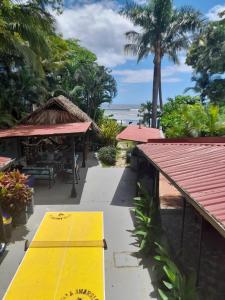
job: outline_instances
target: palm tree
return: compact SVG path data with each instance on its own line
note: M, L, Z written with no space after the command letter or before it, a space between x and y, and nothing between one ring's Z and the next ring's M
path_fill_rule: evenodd
M6 70L10 71L11 65L21 58L36 71L41 71L40 58L44 59L48 56L49 52L48 39L48 35L52 34L54 29L54 22L50 14L42 9L33 2L29 2L26 4L10 0L5 0L0 2L0 62L4 65Z
M84 104L84 110L88 113L86 114L90 115L94 120L96 115L96 110L100 107L102 103L110 103L116 95L117 91L116 81L115 80L110 73L110 70L102 66L97 65L97 63L85 63L80 66L76 70L74 74L75 84L73 91L71 91L71 95L75 95L79 97L81 101L81 105Z
M139 114L142 118L143 123L146 124L147 124L148 127L151 127L152 113L152 102L150 101L145 102L147 103L142 103L140 106L139 111L138 109ZM158 119L161 115L161 113L158 106L157 109L157 117Z
M201 102L204 104L206 102L207 98L207 87L209 86L210 82L210 75L206 72L199 73L201 72L197 73L194 73L191 79L191 81L195 82L195 86L191 87L187 87L184 91L184 93L185 93L191 90L195 92L195 93L199 93L200 95Z
M197 11L190 7L183 7L179 9L174 9L172 0L151 0L145 5L139 5L135 3L128 3L121 13L126 17L133 22L134 25L141 28L140 32L134 31L130 31L125 34L129 42L129 43L125 45L125 52L138 56L138 62L146 57L150 54L154 55L153 63L154 63L153 85L152 94L152 103L153 107L152 112L152 127L156 127L158 97L160 93L160 105L162 110L161 83L161 63L164 56L166 55L175 63L179 63L178 54L180 50L188 48L190 39L190 33L201 27L202 23L201 14Z

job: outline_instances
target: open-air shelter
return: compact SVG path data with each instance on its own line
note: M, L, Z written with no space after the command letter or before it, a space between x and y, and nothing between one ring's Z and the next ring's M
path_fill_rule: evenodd
M16 138L21 139L21 138L38 137L40 138L45 137L62 136L66 136L70 137L72 144L72 174L73 178L72 185L71 197L76 197L75 180L75 139L80 136L85 137L91 129L91 122L84 122L80 123L57 124L49 125L21 125L10 129L0 130L0 139ZM85 150L86 145L84 143L83 153L82 166L85 166L86 154L86 148Z
M73 153L72 162L73 186L71 194L74 198L76 194L74 178L74 168L76 157L74 157L75 151L75 142L79 146L80 150L83 154L82 163L82 167L85 167L86 163L86 156L88 149L88 145L91 135L100 133L100 130L95 122L83 111L76 105L68 99L62 95L60 96L51 98L43 105L36 109L25 117L17 127L4 130L0 130L0 140L5 141L11 140L15 145L16 153L13 154L17 158L21 158L21 146L23 141L23 149L28 149L31 154L33 150L39 146L39 142L45 139L49 139L49 143L53 142L55 136L56 137L69 138ZM9 143L8 151L11 155L11 148ZM30 143L30 140L36 141Z

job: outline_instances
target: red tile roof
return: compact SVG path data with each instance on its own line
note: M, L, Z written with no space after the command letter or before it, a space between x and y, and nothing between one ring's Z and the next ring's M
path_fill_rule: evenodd
M145 143L148 142L149 139L157 139L161 138L160 131L159 129L143 127L142 125L140 129L139 126L133 125L129 125L131 126L126 127L121 133L117 135L117 140L128 140L137 142L141 142Z
M70 123L64 124L42 125L21 125L14 128L2 130L0 130L0 138L21 137L42 136L63 135L70 134L83 133L87 132L87 131L91 125L91 122L83 122L79 123Z
M140 145L138 147L142 152L156 167L163 174L181 191L198 211L225 237L225 143L210 143L170 143L166 142L154 143L152 140L152 143Z
M5 157L1 157L0 155L0 171L1 171L9 165L13 160L11 158Z

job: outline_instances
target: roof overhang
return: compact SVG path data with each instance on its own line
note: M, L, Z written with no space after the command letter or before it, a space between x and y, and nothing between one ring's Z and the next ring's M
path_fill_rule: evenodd
M82 122L78 123L57 124L49 125L21 125L10 129L0 130L0 138L26 137L50 136L69 135L83 134L87 132L91 126L91 122Z
M0 171L4 171L6 168L10 166L10 164L15 160L13 159L8 157L4 157L0 156Z
M149 160L152 165L168 179L195 208L206 220L210 222L223 237L225 237L225 176L224 172L225 158L225 142L216 140L215 143L204 142L198 143L185 140L185 142L181 143L176 142L174 143L170 142L165 139L159 143L143 144L138 146L138 148L144 157Z
M144 126L129 125L131 126L127 126L122 132L117 135L117 140L127 140L136 142L141 143L147 143L149 139L159 139L161 138L161 134L159 129L154 128L142 127Z

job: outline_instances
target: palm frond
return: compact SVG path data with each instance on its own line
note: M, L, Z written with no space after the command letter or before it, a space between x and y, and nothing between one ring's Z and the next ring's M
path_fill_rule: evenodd
M130 54L134 56L136 56L138 53L138 45L134 44L127 44L124 46L124 50L125 54L129 54L128 55Z

